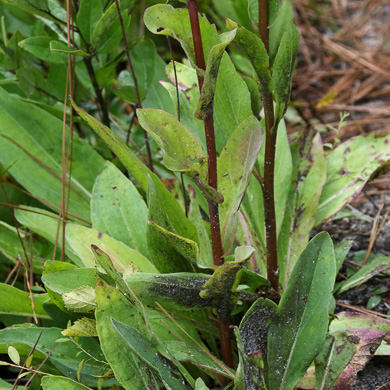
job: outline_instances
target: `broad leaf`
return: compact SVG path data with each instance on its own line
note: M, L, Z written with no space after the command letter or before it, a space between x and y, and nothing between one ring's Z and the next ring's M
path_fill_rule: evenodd
M96 307L95 298L95 291L93 287L87 286L81 286L73 290L68 293L63 294L62 296L66 309L73 312L81 313L85 313L94 312Z
M96 329L96 320L88 318L89 317L84 317L79 320L75 321L75 323L71 326L63 331L62 332L63 336L78 337L93 337L98 336Z
M336 268L333 245L328 233L323 232L313 238L302 253L292 273L272 321L269 332L268 341L268 365L273 368L269 373L269 389L292 389L303 376L308 368L324 345L328 324L328 307L332 294Z
M46 376L42 378L42 386L43 390L55 390L59 389L64 390L84 390L91 389L71 379L65 377L55 376Z
M97 178L93 189L91 205L91 216L93 228L101 232L106 233L117 240L136 250L145 256L148 256L148 252L146 239L147 215L148 214L146 204L132 182L125 177L113 164L106 162L106 168Z
M52 37L41 35L43 36L37 36L28 38L20 42L19 41L19 46L25 50L31 53L35 56L41 60L46 61L52 63L66 63L68 55L64 53L54 52L50 51L50 42L53 41Z
M267 0L268 12L268 28L273 25L278 15L279 9L281 5L279 0ZM252 22L258 25L259 23L259 4L258 0L248 0L248 10L249 16Z
M226 146L218 159L218 188L224 197L224 202L219 206L223 246L225 253L229 253L231 249L237 227L237 213L239 208L247 186L249 178L263 141L263 133L259 122L253 115L241 123L233 133Z
M77 27L79 28L80 32L87 43L91 43L91 34L94 28L96 23L99 19L103 13L103 9L100 1L90 0L81 0L79 5L79 9L77 15Z

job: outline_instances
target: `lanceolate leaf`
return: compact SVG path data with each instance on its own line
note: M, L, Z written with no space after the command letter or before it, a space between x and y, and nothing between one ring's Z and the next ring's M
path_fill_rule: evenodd
M132 182L123 175L113 164L106 162L106 169L98 176L93 189L91 205L91 213L93 228L101 232L105 233L129 246L131 248L135 249L143 255L148 257L148 252L146 239L147 217L148 213L146 204Z
M324 345L328 324L328 307L332 294L336 270L335 259L332 241L328 233L323 232L314 237L302 253L292 273L270 326L268 340L268 364L270 368L268 388L275 390L291 390L303 376L308 368Z
M195 114L196 117L203 120L213 114L213 108L214 98L217 81L218 72L221 60L227 45L234 39L236 32L235 30L222 34L221 34L219 38L221 42L213 47L210 51L207 62L206 72L204 77L204 81L197 110Z
M272 90L272 82L269 67L270 67L268 54L264 45L260 38L255 34L247 30L243 27L240 27L234 22L227 18L227 27L229 30L237 28L237 31L235 41L242 49L251 62L253 67L255 70L260 81L261 88L263 94L269 94Z
M276 102L275 115L275 123L277 124L283 117L288 107L291 93L292 79L292 75L299 44L299 32L293 23L290 23L287 27L282 38L273 66L273 82L274 94Z
M119 159L122 163L130 172L145 191L147 190L147 175L152 173L136 156L128 147L123 140L120 139L112 130L84 111L75 104L73 100L70 100L75 110L86 123L96 132Z
M368 135L356 137L345 142L332 151L327 157L326 161L327 169L327 179L321 195L316 222L316 225L336 214L344 205L352 200L357 198L360 192L369 179L372 174L383 166L386 166L390 159L390 134L372 133Z
M144 109L142 110L138 109L137 112L140 123L143 128L150 133L155 140L164 152L164 163L167 168L176 171L180 171L186 173L190 176L194 176L196 174L200 174L201 180L206 181L207 176L207 160L203 151L200 143L196 137L172 115L162 110Z
M263 141L263 133L259 122L253 115L241 123L233 133L218 159L218 188L224 197L224 202L219 206L223 245L225 253L229 253L232 245L237 227L237 213L247 186L249 178Z
M77 15L77 26L86 42L90 43L91 34L96 23L102 15L103 11L102 7L101 2L97 2L93 0L81 0L80 2L79 9Z

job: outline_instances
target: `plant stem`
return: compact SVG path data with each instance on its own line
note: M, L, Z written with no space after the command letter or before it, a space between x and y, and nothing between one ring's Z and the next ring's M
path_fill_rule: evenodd
M84 62L85 64L95 92L100 108L102 115L102 121L105 126L110 127L110 122L107 107L100 89L98 85L95 73L92 65L92 61L91 58L87 57L83 57Z
M274 192L274 179L275 157L277 129L274 129L275 122L274 115L273 98L272 93L263 93L262 98L265 116L266 134L266 138L264 164L264 185L262 186L263 192L265 215L266 249L267 253L267 277L273 288L278 292L278 272L277 249L277 237L276 222ZM268 0L259 0L259 34L266 48L269 55L269 40L268 19Z
M208 184L215 189L218 190L217 173L217 158L214 128L213 112L204 119L208 160ZM213 257L213 262L216 267L224 264L220 226L218 203L212 201L208 199L208 203L210 222ZM187 5L189 13L195 53L196 65L205 71L206 67L204 55L196 0L187 0ZM233 362L229 323L229 315L218 315L218 324L220 336L222 361L229 367L233 367ZM200 92L203 89L204 78L198 74Z
M124 44L124 48L132 76L136 93L137 103L135 109L135 115L137 108L142 108L142 105L140 97L138 82L132 62L129 51L127 39L120 7L118 0L115 1L116 6L121 27ZM154 173L154 170L151 152L148 134L144 129L144 138L148 156L149 166L150 170Z

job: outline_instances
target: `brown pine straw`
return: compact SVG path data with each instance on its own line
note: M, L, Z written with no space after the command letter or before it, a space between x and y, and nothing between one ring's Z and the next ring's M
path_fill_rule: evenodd
M298 106L301 120L288 124L290 134L294 133L302 127L302 122L308 121L318 128L327 129L323 136L324 142L333 142L336 136L335 132L325 125L330 125L337 128L340 111L348 111L351 115L347 119L348 125L343 128L338 136L342 141L357 135L379 131L390 131L390 5L388 0L350 0L346 1L334 0L327 2L315 0L295 0L293 4L295 13L294 18L301 35L298 63L294 80L292 101ZM318 103L330 92L337 95L321 107Z

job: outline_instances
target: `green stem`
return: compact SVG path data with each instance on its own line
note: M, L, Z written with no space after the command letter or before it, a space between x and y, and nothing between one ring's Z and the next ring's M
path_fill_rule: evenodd
M214 127L213 112L204 119L208 160L208 184L215 189L218 190L217 173L217 158ZM213 257L213 262L215 266L219 266L224 263L219 216L219 210L218 203L208 200ZM187 0L187 5L189 13L195 53L196 64L200 69L205 70L206 68L201 35L197 5L197 0ZM233 367L233 361L231 341L229 325L229 315L218 315L218 324L220 336L222 361L229 367ZM204 83L204 78L198 74L200 92Z
M266 134L266 138L264 162L264 169L263 194L265 214L266 247L267 255L267 276L273 288L278 292L278 271L277 248L277 237L275 209L274 190L275 155L276 147L276 141L277 131L274 129L275 123L273 101L272 93L263 93L262 98L265 116ZM269 41L268 18L268 0L259 0L259 35L265 46L269 55Z

